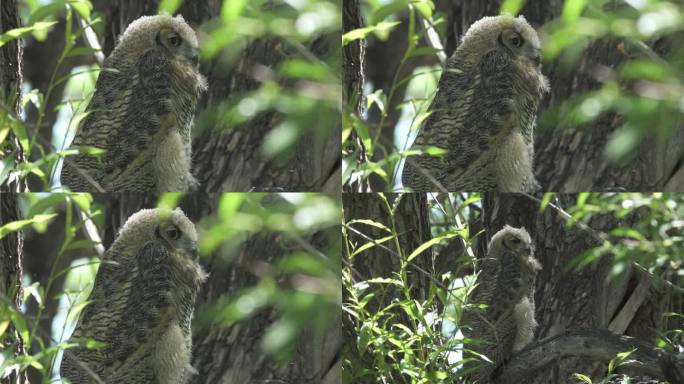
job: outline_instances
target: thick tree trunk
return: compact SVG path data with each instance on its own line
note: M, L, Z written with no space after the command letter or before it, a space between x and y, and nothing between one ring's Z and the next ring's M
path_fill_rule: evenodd
M21 232L13 232L0 239L0 296L17 311L22 303L22 252L23 240ZM15 193L1 193L0 198L0 226L20 219L19 210ZM7 349L13 351L14 356L26 355L25 342L11 323L9 327L5 332L0 341L3 350ZM15 374L9 376L3 383L18 384L28 383L25 373Z
M23 52L21 41L14 39L0 47L0 103L8 107L8 113L18 120L21 113L22 56ZM16 0L4 0L0 5L0 34L21 27ZM3 168L9 168L12 164L17 165L25 160L23 150L18 140L13 133L9 132L0 153L0 161L4 162L9 156L13 159L4 164ZM23 182L16 180L10 180L10 183L4 183L0 188L0 192L10 191L21 192L25 187ZM10 122L0 119L0 125L4 128L10 126Z
M16 310L20 309L22 294L22 256L23 240L21 232L13 232L0 239L0 297L6 298L8 304ZM20 41L13 40L0 47L0 102L9 108L9 112L17 119L20 115L21 96L20 98L22 50ZM22 183L16 181L11 184L3 185L0 189L0 226L13 221L19 220L19 210L16 199L17 193L23 188ZM0 34L16 28L20 27L16 0L3 0L0 4ZM25 342L11 323L0 341L1 349L7 349L12 351L14 356L26 355ZM10 132L6 142L11 143L8 147L1 148L0 160L4 162L7 157L11 157L10 162L17 164L23 161L23 152L16 137ZM7 383L18 384L28 383L25 373L15 373L4 379ZM9 121L0 121L0 125L9 126Z

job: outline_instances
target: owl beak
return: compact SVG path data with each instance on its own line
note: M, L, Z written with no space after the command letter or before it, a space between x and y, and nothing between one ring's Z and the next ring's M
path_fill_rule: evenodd
M198 65L199 63L199 54L198 49L194 48L192 48L189 58L190 62L195 65Z

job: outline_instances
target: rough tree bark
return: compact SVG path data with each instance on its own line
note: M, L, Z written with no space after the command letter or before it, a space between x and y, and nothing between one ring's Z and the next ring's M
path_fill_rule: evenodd
M21 112L22 57L23 51L20 40L14 39L0 47L0 103L8 108L7 113L19 121ZM5 145L1 150L0 157L4 169L10 169L25 160L23 149L14 133L10 131L4 141ZM0 3L0 34L21 26L16 0L7 0ZM6 184L0 185L0 192L20 192L26 187L21 180L11 180ZM12 123L0 118L0 126L9 127Z
M633 269L622 279L610 279L612 260L608 257L578 270L567 270L568 263L583 252L601 243L591 231L578 225L568 228L564 220L555 209L548 207L543 213L539 213L539 202L525 195L513 194L485 194L483 204L486 233L488 239L506 224L526 228L530 234L536 246L535 256L544 267L537 276L535 295L536 310L535 317L539 324L535 339L553 338L576 328L603 330L611 329L616 333L640 338L642 343L651 343L656 332L678 328L674 321L663 322L662 313L681 306L683 296L665 282L657 285L650 275L646 283L655 285L651 289L649 302L661 305L639 305L628 323L620 326L619 314L630 311L625 302L637 293L636 287L642 275L637 269ZM606 370L606 359L592 353L558 354L558 360L551 362L552 369L537 366L534 360L539 356L530 353L531 360L520 364L529 366L522 382L533 384L551 383L568 384L576 382L571 377L572 373L584 373L595 379L604 378ZM620 221L609 215L598 215L587 224L593 231L608 232L615 227L628 226L637 219L635 214ZM572 205L577 199L572 195L560 195L556 203L563 207ZM651 323L652 318L658 318L658 323Z
M22 302L22 253L23 240L21 232L13 232L0 239L0 297L18 311ZM15 193L1 193L0 198L0 226L20 219L19 210ZM12 324L8 328L1 337L0 344L3 350L8 349L13 351L14 356L26 355L25 342ZM13 374L3 380L3 383L14 384L29 384L25 373Z
M342 73L343 77L343 101L349 110L344 112L345 119L349 111L358 116L363 116L365 109L365 99L363 95L363 89L365 78L365 59L366 51L364 40L356 40L343 47ZM343 33L360 28L364 25L358 0L343 1ZM352 130L349 140L355 143L355 147L343 149L344 153L353 161L360 163L364 163L368 161L367 149L360 138ZM344 187L347 192L370 192L369 185L363 181L359 181L356 185ZM358 153L354 154L355 149Z
M340 353L342 342L339 318L330 323L325 333L320 335L313 331L307 332L299 339L292 361L283 367L265 355L258 346L266 328L278 317L277 309L263 311L246 322L228 326L214 325L207 329L194 330L192 366L200 373L192 377L190 384L216 384L277 382L311 384L338 384L340 380ZM240 249L234 253L238 256L228 265L216 254L202 261L203 266L209 274L209 280L202 286L196 307L215 300L222 295L255 285L259 279L255 271L262 265L275 263L286 253L288 245L275 234L253 236L241 245ZM132 194L110 194L97 196L105 205L106 219L104 240L106 248L114 241L114 236L127 217L141 209L155 207L156 199L148 195ZM179 205L192 221L196 221L205 216L215 213L221 195L196 193L185 197ZM314 237L309 242L318 249L328 245L324 236Z
M22 302L22 257L23 239L20 232L12 232L0 239L0 297L7 300L7 304L18 310ZM20 117L20 101L22 49L20 41L14 40L0 47L0 103L10 108L8 112L16 118ZM16 199L17 194L23 187L21 183L15 182L9 185L3 185L0 189L0 226L13 221L19 220L19 210ZM7 0L0 3L0 34L16 28L20 27L16 0ZM11 323L0 339L0 348L12 350L14 356L26 355L25 342ZM23 154L22 149L14 135L10 132L7 142L13 144L1 150L0 159L7 166L13 163L17 164L23 161ZM28 383L25 373L11 375L5 379L8 383L17 384ZM9 121L0 121L0 125L9 126Z

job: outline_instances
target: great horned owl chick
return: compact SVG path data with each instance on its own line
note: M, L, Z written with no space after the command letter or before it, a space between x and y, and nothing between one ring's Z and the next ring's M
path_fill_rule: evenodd
M82 313L72 338L91 338L104 343L103 349L91 350L81 347L66 350L61 368L61 375L74 384L95 383L94 374L106 383L155 384L183 384L190 370L191 338L190 325L197 293L205 275L197 260L197 234L194 226L181 210L151 209L139 211L127 219L113 244L106 252L98 270L93 289L88 299L90 303Z
M462 332L467 338L481 340L484 344L467 346L472 350L489 358L493 363L486 363L477 356L469 355L476 360L464 364L466 369L480 367L471 375L472 383L487 383L494 370L514 353L525 347L532 339L537 323L534 317L534 283L537 272L541 267L539 263L533 256L533 244L529 234L524 228L516 228L505 226L492 237L488 246L488 256L482 260L476 286L469 297L468 302L473 305L466 306L461 318ZM477 304L485 304L487 308L478 308Z
M468 190L531 191L539 188L533 174L533 135L538 107L544 93L548 91L548 82L541 72L540 45L537 34L523 17L497 16L483 18L473 24L466 32L453 56L448 60L439 82L438 90L430 107L430 114L414 142L413 146L435 146L448 151L443 157L423 155L407 158L402 178L404 186L414 191L434 191L438 183L449 191Z
M206 80L198 71L198 43L195 33L181 16L158 15L141 17L130 24L125 30L113 52L105 61L97 81L95 92L87 108L88 114L79 128L72 145L95 147L106 150L101 160L89 155L78 155L66 158L61 178L62 183L72 191L97 191L94 182L107 191L143 191L147 192L186 191L196 187L196 182L191 173L191 129L198 97L206 87Z

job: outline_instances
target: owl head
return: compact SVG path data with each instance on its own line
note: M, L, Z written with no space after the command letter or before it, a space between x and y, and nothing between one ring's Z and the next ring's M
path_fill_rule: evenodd
M181 15L174 17L164 14L152 16L143 16L130 23L121 36L112 56L125 57L136 57L151 48L158 48L171 58L180 61L196 69L199 63L198 42L195 32L185 21Z
M521 256L530 256L533 252L533 244L530 236L524 228L516 228L506 225L491 238L488 251L490 255L498 255L503 252L510 253Z
M145 244L152 241L161 243L169 250L171 254L193 260L197 258L197 233L194 225L179 207L173 210L158 208L156 209L143 209L130 216L122 227L113 247L121 244L127 247L141 247ZM123 253L136 255L135 249L130 252Z
M473 64L478 61L477 58L482 56L494 49L500 50L511 56L517 61L522 61L532 67L541 68L540 44L537 32L533 29L522 15L515 18L508 15L484 17L472 24L462 38L458 50L466 52L473 58Z

